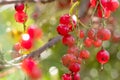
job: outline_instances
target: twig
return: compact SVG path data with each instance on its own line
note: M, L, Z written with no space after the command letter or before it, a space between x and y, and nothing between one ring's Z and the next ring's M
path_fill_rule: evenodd
M54 1L56 0L40 0L41 3L49 3Z
M0 65L0 69L3 69L11 67L19 67L21 63L16 63L18 64L8 64Z
M0 69L8 68L11 67L20 65L22 63L18 63L21 61L25 59L26 58L30 58L30 57L34 58L40 56L41 53L54 45L61 39L61 36L58 36L52 39L47 43L38 49L30 53L31 54L21 56L16 58L12 60L7 62L6 64L2 65L0 65Z
M61 36L58 36L52 39L47 43L43 46L39 48L39 49L34 51L26 56L27 58L32 57L39 56L42 52L51 47L58 42L61 38Z
M27 55L23 55L23 56L16 58L8 62L9 63L19 62L20 61L26 58L28 58L32 57L33 58L37 56L41 56L40 55L42 52L56 44L61 38L61 36L58 36L52 39L47 43L38 49L34 51Z
M2 0L4 1L0 1L0 5L13 4L21 2L34 2L34 3L38 1L34 0L18 0L14 1L16 0L6 1ZM37 2L45 3L49 3L54 1L56 0L41 0Z

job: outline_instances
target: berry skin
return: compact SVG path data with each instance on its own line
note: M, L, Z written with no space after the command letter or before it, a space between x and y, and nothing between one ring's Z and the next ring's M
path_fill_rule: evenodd
M79 56L81 59L88 59L90 56L90 54L88 50L81 50Z
M91 47L92 45L93 40L87 37L84 41L84 45L87 47Z
M100 7L102 6L98 6L97 11L97 13L98 17L103 18L101 17L108 18L110 16L111 12L111 11L108 7L108 0L101 0L101 1L103 8Z
M79 56L76 61L76 63L81 64L82 62L82 60Z
M108 40L111 38L111 34L110 30L106 29L101 29L99 30L98 30L97 34L97 38L103 40L103 41Z
M39 28L35 25L31 25L27 30L27 32L30 36L32 39L36 39L41 38L43 34L41 29Z
M75 73L79 72L80 68L80 64L76 63L73 63L69 65L69 69L70 71Z
M68 14L66 14L60 17L60 24L64 24L68 25L70 22L70 15Z
M18 12L22 12L24 9L24 4L22 3L19 3L15 4L15 10Z
M90 39L94 39L95 35L95 29L91 28L93 29L89 29L88 32L88 36Z
M97 0L90 0L90 5L91 7L95 7L97 3Z
M16 22L22 23L26 22L27 18L28 18L25 12L16 12L15 14L15 18Z
M104 18L109 18L111 14L111 11L109 9L105 8L104 11Z
M114 11L119 7L119 1L117 0L109 0L108 5L109 6L107 6L109 10Z
M79 50L77 46L72 46L68 48L67 52L68 54L72 54L77 57L78 56L78 52Z
M66 55L62 56L62 59L61 59L64 66L68 67L69 65L76 62L76 57L74 55L70 54L65 54Z
M74 75L73 73L73 80L80 80L80 76L79 73L75 73Z
M20 43L23 48L27 49L31 49L33 45L32 39L30 38L29 34L22 34L21 40Z
M62 75L62 80L72 80L72 78L71 74L66 74L68 73Z
M103 17L106 18L110 17L111 13L111 11L110 10L106 8L102 9L99 7L98 6L97 13L98 17L101 18ZM102 11L104 11L103 13L102 15ZM103 14L104 14L104 15L103 16Z
M69 46L70 47L74 45L75 43L75 38L71 35L67 35L63 37L62 42L63 44Z
M69 29L69 31L73 31L73 28L76 27L76 20L74 18L70 18L72 17L68 14L66 14L60 17L60 24L66 25Z
M98 39L93 41L93 45L96 47L100 47L102 44L102 40Z
M19 51L21 48L21 46L19 42L17 43L13 46L13 48L15 51Z
M61 35L63 36L68 35L69 30L68 26L61 24L59 24L57 28L57 32Z
M97 53L96 58L99 63L104 64L108 62L110 57L109 54L110 53L106 50L103 49L101 50Z
M33 79L37 79L41 77L41 71L38 67L35 61L31 58L26 58L28 59L23 60L21 66L24 71L29 77Z
M100 8L100 6L98 6L97 11L97 15L100 19L101 18L103 17L102 12L103 9Z
M85 36L85 34L83 30L80 30L79 34L79 38L84 38Z

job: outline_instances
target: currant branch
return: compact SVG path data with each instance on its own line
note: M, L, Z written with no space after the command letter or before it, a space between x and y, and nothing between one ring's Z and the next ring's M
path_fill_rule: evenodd
M34 0L22 0L10 1L2 0L1 2L0 0L0 5L12 4L24 2L35 2L33 3L39 2L44 3L42 4L49 3L54 1L56 0L42 0L38 1Z
M10 61L7 61L8 64L2 65L0 65L0 69L3 68L1 69L11 67L15 65L18 65L20 61L24 60L26 58L34 58L40 56L41 53L54 45L61 39L61 36L56 36L56 37L52 39L44 45L38 49L30 53L31 54L21 56L14 59ZM13 63L17 63L18 64L13 64ZM11 64L12 64L12 65L11 66Z

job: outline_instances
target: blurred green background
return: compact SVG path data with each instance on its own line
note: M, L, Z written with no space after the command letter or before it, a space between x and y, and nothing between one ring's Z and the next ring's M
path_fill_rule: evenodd
M59 1L43 4L39 3L28 3L28 7L27 12L29 18L26 24L28 26L34 24L38 25L39 27L43 29L43 34L44 32L42 39L36 42L35 49L39 48L40 47L46 43L52 38L58 35L56 29L56 28L59 23L59 17L64 14L68 13L70 8L68 5L64 7L59 4ZM85 64L81 64L81 70L80 72L81 80L120 80L120 41L116 42L112 42L112 40L111 40L106 42L102 45L110 52L110 61L106 64L104 65L104 69L101 73L101 71L99 71L100 67L100 65L97 61L95 57L97 52L101 49L99 48L93 48L95 47L89 48L90 53L90 59L85 61L87 62ZM7 4L9 5L4 5L0 6L0 48L3 54L4 54L4 58L9 61L10 60L12 59L11 54L12 56L12 48L14 44L18 41L18 37L21 35L19 33L24 31L23 29L23 25L19 23L16 22L14 18L15 11L14 8L14 4ZM60 78L63 73L65 73L69 72L67 68L62 65L61 60L62 55L63 55L66 53L67 49L67 47L63 45L62 44L60 40L59 42L49 49L45 51L41 54L41 58L39 64L40 62L40 68L41 66L43 76L41 80L61 80ZM19 68L12 68L8 69L2 70L0 72L0 80L26 80L26 76L23 71ZM112 14L112 16L114 16L117 22L118 23L114 26L116 27L117 25L117 32L120 36L120 30L119 26L120 20L119 16L120 10L119 8L117 11ZM60 0L64 2L66 1L62 0ZM37 14L37 18L36 16Z

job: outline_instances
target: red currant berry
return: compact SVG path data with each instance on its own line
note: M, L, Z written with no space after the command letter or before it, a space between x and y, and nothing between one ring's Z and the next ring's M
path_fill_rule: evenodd
M62 24L58 24L60 25L57 27L57 32L61 35L63 36L68 35L69 30L68 26Z
M76 61L79 65L80 64L82 63L82 60L79 56Z
M101 50L97 53L96 58L99 63L104 64L108 62L110 57L109 54L110 53L106 50L103 49Z
M100 8L100 6L98 6L97 11L97 15L100 19L101 18L103 17L102 12L103 9Z
M109 9L105 8L104 11L104 18L109 18L111 14L111 11Z
M103 8L107 8L108 0L101 0L101 5L102 3Z
M39 66L35 66L31 71L30 75L29 73L30 78L34 79L32 80L40 79L41 75L41 70L37 67Z
M15 10L18 12L22 12L24 9L24 4L22 3L19 3L15 4Z
M21 39L20 43L23 48L27 49L31 49L33 45L32 39L30 38L29 34L23 34L21 38Z
M26 22L27 18L28 18L25 12L16 12L15 14L15 18L16 22L22 23Z
M96 29L91 28L93 29L89 29L88 32L88 36L90 39L94 39L96 31L94 30Z
M111 38L111 34L110 30L106 29L102 29L98 30L97 34L97 38L103 40L109 40Z
M63 74L62 76L62 80L72 80L72 78L71 74Z
M62 42L63 44L69 46L70 47L74 45L75 43L75 38L71 35L67 35L63 37Z
M15 51L19 51L21 48L21 46L19 42L17 43L13 46L13 48Z
M67 25L69 29L69 31L73 31L73 30L76 26L76 22L74 20L73 23L70 23Z
M84 45L87 47L91 47L92 45L93 40L87 37L84 41Z
M103 6L103 8L102 8L99 6L98 5L97 12L98 17L103 18L101 17L108 18L110 16L111 12L108 7L107 4L108 6L108 1L106 0L101 0L101 2Z
M41 38L43 36L43 32L41 28L36 28L35 37L37 39Z
M79 37L80 38L84 38L85 36L85 34L83 30L80 30Z
M88 59L90 56L90 54L88 50L81 50L79 56L80 58L84 59Z
M36 64L33 59L29 58L26 58L28 59L23 60L21 66L25 71L29 73L31 70L32 69L36 66Z
M27 30L28 35L29 34L31 38L34 38L35 36L36 26L32 25L34 26L30 26Z
M38 67L36 63L33 59L29 58L28 58L24 60L23 61L21 65L21 66L24 71L29 77L33 79L37 79L41 77L41 71Z
M76 57L74 55L70 54L64 54L66 55L62 56L62 61L63 65L67 67L71 64L76 62Z
M98 39L96 41L95 39L93 43L95 47L100 47L102 44L102 40Z
M80 76L79 73L75 73L74 75L73 73L73 80L80 80Z
M43 34L42 29L39 28L35 25L31 25L27 30L27 32L30 36L32 39L36 39L41 38Z
M97 0L90 0L90 5L91 7L95 7L97 3Z
M77 73L80 69L80 64L76 63L73 63L69 65L69 70L72 72Z
M70 22L70 15L68 14L66 14L60 17L60 24L64 24L68 25Z
M73 47L69 47L67 51L68 54L72 54L77 57L78 56L78 52L79 50L77 46L71 46Z
M117 0L109 0L108 3L108 9L112 11L115 11L119 6L119 1Z

